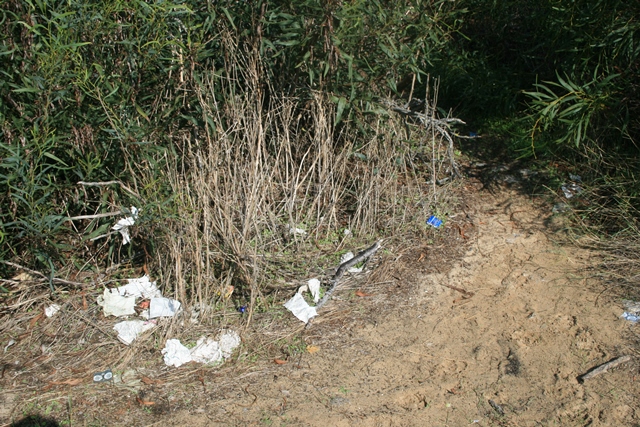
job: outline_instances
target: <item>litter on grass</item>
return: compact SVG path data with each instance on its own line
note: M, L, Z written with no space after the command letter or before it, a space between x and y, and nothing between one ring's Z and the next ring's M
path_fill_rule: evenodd
M173 317L177 313L180 308L181 304L178 300L172 299L162 297L160 298L152 298L150 301L149 314L149 318L151 319L159 317Z
M155 281L152 282L146 274L140 278L128 279L128 284L117 288L120 295L125 296L141 297L146 299L162 297L162 293L158 288Z
M426 223L436 228L438 228L442 225L442 221L435 216L431 215L427 220Z
M129 228L134 225L138 215L138 209L135 207L131 207L131 216L120 219L112 228L115 231L119 231L122 236L123 240L123 245L127 245L130 241Z
M575 183L571 183L569 184L562 184L561 188L564 194L565 198L569 199L582 192L583 191L581 187L577 184Z
M135 307L135 297L131 296L122 296L117 289L110 289L106 288L103 293L103 295L98 297L97 300L98 305L102 306L105 317L106 316L112 315L117 317L135 314L134 305Z
M104 382L109 381L113 379L113 374L110 368L106 370L101 372L97 372L93 374L93 381L96 382Z
M46 317L50 318L51 317L58 313L58 311L62 308L57 304L53 304L45 308L45 313Z
M296 293L291 299L284 304L285 308L292 312L292 314L304 323L308 323L309 320L317 315L316 307L312 307L308 304L300 293Z
M118 333L118 339L126 345L130 345L139 335L146 331L151 329L156 326L155 321L132 320L130 321L123 321L116 324L113 329Z
M166 346L162 351L163 357L166 365L178 367L192 361L199 363L210 364L218 363L230 357L235 349L240 345L241 340L238 334L234 331L228 331L221 334L218 341L208 337L202 337L197 341L196 346L190 350L186 347L177 339L173 339L167 340Z

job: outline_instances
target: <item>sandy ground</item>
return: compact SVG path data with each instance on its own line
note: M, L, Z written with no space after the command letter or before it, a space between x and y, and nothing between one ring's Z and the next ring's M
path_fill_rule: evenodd
M468 182L465 210L447 223L448 240L400 251L386 277L370 278L357 287L363 296L344 290L331 305L331 310L305 329L286 319L293 334L317 352L287 353L250 362L234 362L220 369L180 368L171 381L143 381L142 387L116 390L91 400L92 386L75 387L41 398L40 409L47 399L60 401L61 425L183 425L365 426L639 426L637 349L630 343L636 327L621 319L622 304L588 281L591 253L560 243L550 209L508 188L487 192L479 182ZM1 416L17 418L24 399L4 377ZM632 355L632 360L583 383L578 378L599 365L623 355ZM456 244L459 256L451 258L451 246Z

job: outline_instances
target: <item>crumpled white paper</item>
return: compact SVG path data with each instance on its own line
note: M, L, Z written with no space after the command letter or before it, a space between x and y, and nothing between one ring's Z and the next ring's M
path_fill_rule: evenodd
M195 347L191 350L191 354L192 360L197 362L206 364L219 362L223 357L221 349L218 341L213 340L212 338L201 337L197 342Z
M166 365L178 367L186 363L193 361L200 363L210 364L219 362L230 357L235 349L240 345L241 340L238 334L234 331L228 331L220 335L218 342L208 337L201 337L197 342L195 347L190 350L181 344L179 340L175 339L168 340L165 347L162 351Z
M138 209L135 207L131 207L131 212L132 216L126 217L119 220L112 228L114 231L119 231L122 236L123 240L123 245L130 243L129 227L134 225L138 215Z
M112 315L117 317L134 314L135 312L134 308L135 304L135 297L127 297L120 295L118 289L111 289L105 288L103 295L98 297L97 300L98 305L103 306L104 315L107 316Z
M162 351L164 361L167 366L173 366L178 367L184 364L188 363L192 361L192 357L190 352L188 348L181 344L178 339L169 339L166 343L165 347Z
M55 315L61 308L58 304L53 304L45 308L45 316L49 318Z
M158 298L162 297L162 293L158 288L155 281L151 282L150 278L146 275L139 278L128 279L128 284L118 288L118 292L123 296L129 296L147 298Z
M286 226L289 228L289 233L295 235L299 235L303 236L307 234L306 230L300 228L294 227L292 227L289 225Z
M354 254L351 252L347 252L341 256L340 264L342 264L354 258ZM358 273L363 271L363 267L355 268L357 267L352 267L350 268L349 268L348 272L353 273Z
M285 308L291 311L297 318L307 324L309 320L317 315L315 307L309 306L300 293L296 293L291 299L284 304Z
M150 300L149 313L149 318L151 319L159 317L172 317L176 314L182 304L178 300L172 299L162 297L160 298L153 298Z
M113 329L118 332L118 339L125 344L129 345L142 333L148 330L153 328L156 324L153 322L147 322L140 320L132 320L130 321L123 321L116 324Z

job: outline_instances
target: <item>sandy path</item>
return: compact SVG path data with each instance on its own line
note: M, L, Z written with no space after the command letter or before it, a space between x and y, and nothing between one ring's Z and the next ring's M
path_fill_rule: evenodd
M426 272L412 282L374 289L379 294L350 303L353 317L337 325L315 325L306 332L305 340L321 347L317 354L305 354L296 364L279 365L242 378L235 395L211 395L211 401L195 412L178 414L175 423L230 425L391 426L536 426L540 425L585 426L629 426L638 421L636 367L633 361L581 385L576 378L596 366L622 354L634 354L622 338L631 325L620 319L621 305L609 303L585 285L584 274L590 255L575 248L553 243L553 234L545 226L545 216L526 198L508 189L496 195L482 194L468 213L475 225L467 252L448 272ZM470 298L444 285L456 286L475 294ZM393 304L388 293L399 291L401 302ZM438 249L433 249L427 256L438 257Z

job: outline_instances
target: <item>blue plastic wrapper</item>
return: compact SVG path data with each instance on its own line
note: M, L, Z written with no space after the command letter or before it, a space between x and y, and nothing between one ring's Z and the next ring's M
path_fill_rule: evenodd
M246 311L246 306L242 306L238 308L238 311L241 313L245 313Z
M440 227L442 225L442 221L436 217L435 216L431 216L427 219L426 223L436 228Z

